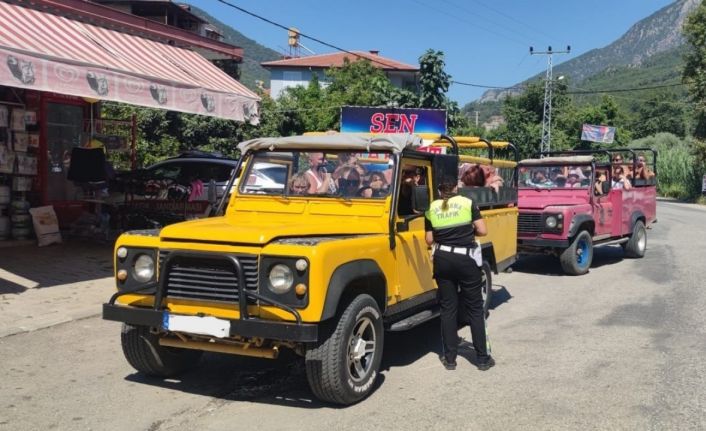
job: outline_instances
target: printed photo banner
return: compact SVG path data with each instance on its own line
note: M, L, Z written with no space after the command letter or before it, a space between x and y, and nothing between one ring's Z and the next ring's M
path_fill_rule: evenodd
M51 92L92 99L115 101L128 104L210 116L254 124L259 123L258 101L236 94L219 92L199 87L191 87L181 83L145 78L102 68L75 64L29 55L25 55L0 47L0 85Z
M615 135L616 128L607 126L597 125L584 124L582 128L581 140L600 143L613 143Z
M386 108L344 106L341 110L341 126L340 131L344 133L413 133L446 134L446 111L434 109Z

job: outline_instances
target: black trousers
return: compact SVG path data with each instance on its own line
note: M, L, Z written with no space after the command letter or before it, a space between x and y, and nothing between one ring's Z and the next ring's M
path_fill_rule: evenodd
M483 283L482 272L471 257L444 251L436 250L434 254L434 274L438 287L438 297L441 307L441 327L443 348L446 359L450 362L456 361L458 346L458 330L460 326L470 324L472 340L478 359L483 360L488 357L485 326L485 314L483 309L482 288Z

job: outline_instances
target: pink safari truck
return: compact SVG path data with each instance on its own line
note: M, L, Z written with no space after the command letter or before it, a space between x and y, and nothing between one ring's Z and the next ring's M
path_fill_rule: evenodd
M565 273L572 275L586 274L591 266L594 246L620 244L627 257L642 258L646 252L647 228L656 221L656 152L650 149L618 149L597 151L576 151L542 154L547 157L523 160L519 163L518 220L518 252L528 254L552 254L557 256Z

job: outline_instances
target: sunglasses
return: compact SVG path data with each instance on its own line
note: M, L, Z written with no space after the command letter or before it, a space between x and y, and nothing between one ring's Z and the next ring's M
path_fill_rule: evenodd
M623 161L622 158L615 158L614 157L613 162L621 162Z

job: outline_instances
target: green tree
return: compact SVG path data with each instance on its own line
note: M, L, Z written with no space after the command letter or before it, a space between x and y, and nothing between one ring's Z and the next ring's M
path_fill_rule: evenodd
M706 0L704 0L687 19L684 24L683 33L686 39L688 48L685 58L685 64L683 73L683 77L689 88L691 99L694 103L695 108L694 112L696 125L694 134L697 138L706 139Z
M420 71L418 95L418 107L424 108L441 109L445 109L447 113L447 128L450 134L457 134L462 130L467 129L470 125L467 117L461 113L458 103L450 100L447 95L448 90L450 86L452 78L445 70L444 53L441 51L435 51L429 48L419 59L420 67Z
M686 134L686 113L683 105L673 93L653 95L646 101L634 104L635 117L631 120L630 128L633 134L634 138L638 139L659 133L670 133L683 138Z

